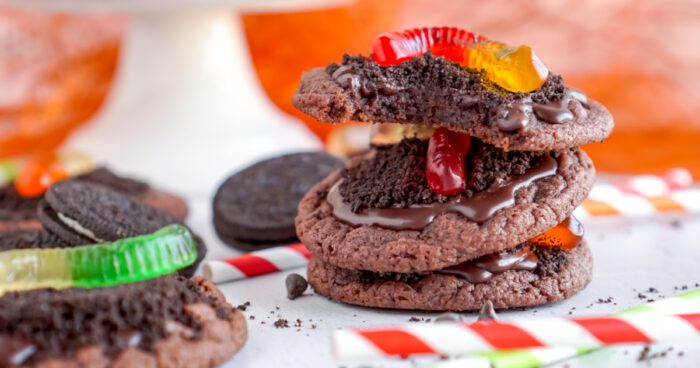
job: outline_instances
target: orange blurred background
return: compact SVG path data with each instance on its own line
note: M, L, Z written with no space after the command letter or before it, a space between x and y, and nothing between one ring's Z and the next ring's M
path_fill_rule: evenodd
M381 1L361 0L341 8L293 13L244 15L244 24L257 73L268 95L284 111L301 119L318 135L325 138L333 127L308 119L291 106L291 97L304 70L339 60L344 52L368 54L373 36L383 31L435 25L454 25L512 44L527 44L533 47L552 72L562 74L570 84L605 104L615 116L616 130L605 143L586 146L600 171L623 172L648 172L674 166L688 167L698 178L700 174L700 51L694 46L700 38L700 5L691 0L669 2L619 1L553 1L528 2L494 1L387 0ZM0 78L6 91L0 92L0 157L53 148L73 129L97 111L112 84L123 26L120 17L94 16L41 15L0 8L0 53Z

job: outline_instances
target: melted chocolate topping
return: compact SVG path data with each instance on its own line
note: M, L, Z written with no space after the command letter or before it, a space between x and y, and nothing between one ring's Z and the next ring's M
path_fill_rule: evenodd
M522 247L510 252L506 252L490 254L479 258L475 260L466 262L434 272L440 274L453 275L462 278L471 283L481 283L488 280L497 274L511 270L521 270L534 271L538 265L538 256L528 247Z
M554 276L567 261L566 251L549 247L540 247L524 243L515 248L498 253L491 254L440 270L423 273L379 273L368 271L358 271L360 281L366 284L372 284L391 281L401 282L413 285L419 282L425 277L431 274L437 274L448 275L461 278L471 283L486 282L491 278L501 273L512 270L514 271L521 270L532 272L541 277Z
M584 107L587 107L587 97L581 92L577 90L567 89L562 98L557 101L550 101L546 103L533 102L528 98L516 101L511 104L504 106L498 108L496 115L496 124L501 131L508 132L514 132L526 128L531 114L534 113L536 117L540 120L550 124L562 124L574 121L573 112L569 109L569 105L572 99L579 101Z
M514 204L517 190L530 184L536 180L555 174L558 166L557 162L551 155L544 155L539 163L523 175L516 176L498 185L493 185L469 198L462 196L455 197L444 203L418 204L412 205L407 208L369 208L355 214L349 205L343 201L339 188L342 180L333 185L327 196L327 200L333 209L333 214L338 220L354 226L366 225L382 227L395 230L418 230L422 229L433 221L438 214L451 211L460 213L472 221L483 222L492 216L496 211Z
M501 131L508 132L515 132L524 129L528 124L530 115L531 115L533 108L531 101L527 100L519 100L509 105L499 108L496 117L496 124Z
M366 79L361 77L351 65L342 65L333 72L332 76L343 88L351 88L356 97L371 97L380 94L387 96L391 96L400 92L400 88L384 83L377 85L372 84Z

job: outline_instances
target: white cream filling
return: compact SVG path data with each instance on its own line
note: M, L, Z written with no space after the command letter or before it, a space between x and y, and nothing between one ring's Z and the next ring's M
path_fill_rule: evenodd
M57 212L57 215L61 222L71 229L78 233L87 237L97 242L105 242L105 240L99 238L90 230L85 228L77 221L64 215L61 213Z

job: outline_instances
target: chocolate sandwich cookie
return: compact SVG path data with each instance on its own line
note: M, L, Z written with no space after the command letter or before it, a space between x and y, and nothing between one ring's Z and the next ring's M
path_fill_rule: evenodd
M181 221L185 219L188 211L185 202L180 197L158 190L154 189L144 182L137 180L116 175L106 168L98 168L92 171L79 175L75 179L101 184L127 195L146 204L163 210ZM24 197L19 194L12 183L0 186L0 232L7 231L41 229L42 227L37 215L37 208L43 197Z
M160 210L142 203L124 194L99 184L75 180L65 180L52 185L45 194L43 202L39 206L39 218L45 228L70 244L77 245L105 242L151 233L171 224L181 224L179 220ZM200 237L193 235L197 246L197 259L192 265L179 272L190 277L206 254L206 247Z
M322 152L306 152L290 154L261 161L231 176L219 187L213 201L214 223L217 234L226 243L239 249L250 250L251 246L243 246L252 244L253 249L269 243L291 241L296 237L294 222L299 202L304 195L312 186L335 170L344 167L344 160Z
M187 279L182 277L168 276L144 282L97 289L65 289L60 291L47 289L10 293L0 297L0 367L22 366L51 367L215 367L229 360L247 341L247 328L243 314L226 302L224 296L209 282L200 278Z
M337 301L369 307L439 311L477 311L490 300L497 309L528 307L555 302L568 298L582 289L590 282L592 274L592 259L590 251L584 242L571 251L540 248L529 249L527 245L501 254L493 254L444 269L430 272L401 274L397 273L379 273L338 268L315 258L311 260L308 270L308 280L317 292Z
M304 74L293 101L297 108L316 119L332 123L352 121L424 124L444 127L469 134L505 150L538 151L560 150L603 140L612 130L613 120L608 111L600 104L565 86L560 76L550 74L541 88L528 93L508 93L495 86L478 70L465 68L454 62L427 53L396 65L383 67L371 59L361 56L345 56L340 64L331 64L325 68L314 69Z
M435 195L425 184L424 163L419 163L424 150L414 147L426 143L405 141L400 144L378 149L368 157L358 158L345 173L336 172L312 188L300 203L296 225L299 238L313 254L324 262L337 267L382 272L423 272L442 268L512 247L548 230L564 220L587 195L594 182L594 169L590 160L583 151L576 149L556 153L520 154L505 153L494 147L473 150L467 187L464 192L450 197ZM343 190L345 182L353 184Z
M101 167L77 176L73 179L94 183L101 184L131 197L150 206L160 209L181 221L186 219L188 212L187 205L183 199L175 195L159 190L153 188L148 184L142 181L135 179L117 175L105 167Z

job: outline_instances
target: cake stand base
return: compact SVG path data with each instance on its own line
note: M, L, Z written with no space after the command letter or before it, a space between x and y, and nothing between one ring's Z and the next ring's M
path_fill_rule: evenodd
M113 90L104 107L93 120L71 137L64 148L88 152L98 162L103 162L122 173L156 179L159 185L192 195L208 195L228 174L264 157L287 152L320 148L320 142L301 122L282 113L267 98L257 80L247 49L240 18L226 10L179 10L135 13L131 16L120 56L120 65Z

